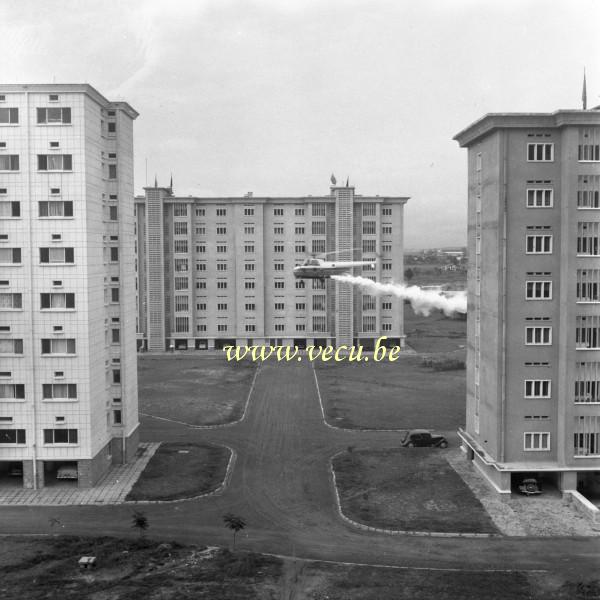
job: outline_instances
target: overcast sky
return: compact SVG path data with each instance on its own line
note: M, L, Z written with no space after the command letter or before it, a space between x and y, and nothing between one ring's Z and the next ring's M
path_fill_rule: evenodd
M359 194L411 196L406 210L405 245L412 248L466 243L466 153L451 137L486 112L541 111L581 107L582 72L587 69L588 106L600 105L600 2L596 0L295 0L93 1L0 0L1 81L8 83L90 83L111 100L125 99L141 114L135 124L135 192L145 185L147 160L149 184L157 173L160 184L167 185L172 171L176 195L306 195L327 195L332 171L344 183L347 175Z

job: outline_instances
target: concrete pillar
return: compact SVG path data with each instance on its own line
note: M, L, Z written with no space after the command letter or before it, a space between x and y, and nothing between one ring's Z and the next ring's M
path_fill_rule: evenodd
M568 471L566 472L561 472L559 475L559 488L562 493L569 490L577 490L577 471Z

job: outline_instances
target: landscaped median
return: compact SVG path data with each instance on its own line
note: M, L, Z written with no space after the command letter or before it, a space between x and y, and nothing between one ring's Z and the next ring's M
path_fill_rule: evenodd
M443 450L424 448L394 448L383 450L354 450L350 448L331 459L342 515L348 519L362 525L385 530L431 533L486 534L498 534L497 530L480 502L444 458Z
M217 490L225 481L230 463L233 458L232 452L228 447L197 443L163 443L157 450L127 496L125 501L169 501L192 498L208 494Z

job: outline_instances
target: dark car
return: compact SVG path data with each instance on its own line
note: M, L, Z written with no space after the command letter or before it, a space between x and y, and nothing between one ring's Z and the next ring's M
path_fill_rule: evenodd
M440 435L433 435L430 431L421 429L415 429L407 432L406 436L401 440L401 445L405 447L432 447L447 448L448 443L445 437Z
M541 487L536 478L525 478L522 482L518 487L520 493L527 495L527 496L541 494Z

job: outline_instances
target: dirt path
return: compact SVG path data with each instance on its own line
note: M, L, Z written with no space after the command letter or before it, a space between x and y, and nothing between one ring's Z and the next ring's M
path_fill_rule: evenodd
M145 418L142 431L144 441L205 441L226 443L237 451L238 458L229 486L222 495L184 503L144 506L150 525L149 536L212 545L229 545L232 538L220 520L226 511L244 516L249 527L238 536L238 548L313 559L422 568L479 570L483 569L556 570L573 575L594 573L600 565L600 540L589 538L512 538L488 539L437 538L394 536L358 531L345 524L336 513L328 463L332 455L350 445L360 448L398 445L398 434L391 432L348 432L330 429L323 423L310 363L264 364L257 379L245 421L229 428L213 430L198 430ZM50 518L60 518L64 526L60 533L81 533L130 535L131 506L119 505L108 507L0 507L0 530L6 532L37 532L54 533L48 523Z

